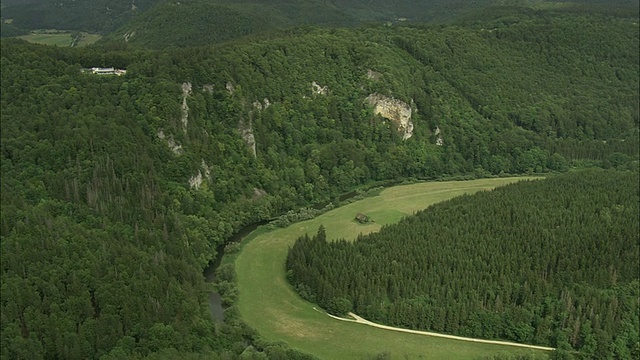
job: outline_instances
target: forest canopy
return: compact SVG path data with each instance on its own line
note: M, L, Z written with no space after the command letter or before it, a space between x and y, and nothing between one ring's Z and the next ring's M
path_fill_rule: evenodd
M640 355L639 338L640 246L638 172L585 171L569 173L544 180L523 182L437 204L377 233L359 237L355 242L327 238L322 226L315 236L299 238L289 252L286 265L289 280L303 298L317 303L332 313L342 316L351 311L371 320L402 327L491 339L501 339L556 347L561 350L576 350L585 358L636 358Z
M623 170L638 168L638 108L639 48L637 19L584 14L542 12L452 26L419 25L365 26L352 29L303 28L223 45L152 51L124 44L68 49L34 45L15 39L1 39L0 143L2 220L0 225L2 283L0 352L3 358L139 358L172 353L239 356L248 346L266 352L272 347L263 343L236 318L215 327L206 301L210 287L203 282L202 270L216 255L216 248L244 225L273 218L304 207L322 206L359 187L406 179L468 178L540 172L563 172L586 164ZM412 135L405 138L399 122L377 111L374 99L411 113ZM83 70L94 67L126 69L124 76L95 75ZM577 311L570 326L586 320ZM553 336L542 334L538 342L554 341Z

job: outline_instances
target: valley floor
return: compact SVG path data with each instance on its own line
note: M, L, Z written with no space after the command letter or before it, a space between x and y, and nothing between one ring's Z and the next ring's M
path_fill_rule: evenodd
M286 279L284 263L289 249L300 235L316 233L320 224L325 226L328 239L344 238L352 241L360 233L366 234L379 230L382 225L398 222L400 218L437 203L465 193L469 194L514 182L534 179L519 177L486 179L467 181L429 182L398 186L386 189L378 196L367 198L335 209L313 219L293 224L288 227L274 230L259 229L245 239L242 249L235 260L239 295L238 308L244 321L268 341L284 341L292 347L323 359L358 359L383 353L390 353L392 359L476 359L480 356L507 354L531 354L537 356L543 355L548 351L532 348L520 348L508 345L463 341L414 333L393 331L346 321L334 321L321 312L312 310L314 305L300 298ZM367 213L375 222L360 225L353 217L358 213Z

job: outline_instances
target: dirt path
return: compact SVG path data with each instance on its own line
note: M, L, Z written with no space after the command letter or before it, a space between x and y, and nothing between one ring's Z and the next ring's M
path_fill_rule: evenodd
M344 318L332 315L327 313L328 316L338 320L358 323L362 324L387 330L409 333L444 338L453 339L463 341L482 343L511 346L535 349L549 351L554 351L556 348L548 347L516 343L512 342L471 338L437 333L393 327L372 322L361 317L353 313L349 312L349 316L353 317L353 319ZM314 310L319 311L318 309L314 307Z

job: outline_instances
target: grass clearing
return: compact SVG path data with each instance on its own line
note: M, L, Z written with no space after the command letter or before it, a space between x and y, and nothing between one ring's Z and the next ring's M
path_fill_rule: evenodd
M63 47L70 47L73 42L72 32L61 30L35 30L26 35L19 36L17 37L32 43ZM77 46L86 46L94 43L101 39L101 35L82 32L76 45Z
M63 47L67 47L71 46L72 40L70 33L38 33L32 32L32 33L25 35L18 36L18 38L25 40L29 42L43 45L47 45Z
M98 34L85 33L83 32L81 37L77 45L81 47L84 46L90 45L98 41L102 38L102 36Z
M268 341L283 341L295 348L315 355L323 359L360 359L388 351L394 359L472 359L485 355L511 353L542 355L543 351L516 348L507 346L476 343L389 331L333 319L313 309L314 305L300 298L286 281L284 264L288 248L294 243L296 238L306 233L314 234L320 225L325 225L328 239L343 238L353 240L360 233L368 233L379 230L382 225L397 222L401 217L412 214L433 204L462 194L491 189L497 186L529 178L518 177L474 180L470 181L430 182L399 186L386 189L378 196L368 198L340 207L311 220L293 224L287 228L270 231L259 229L249 236L235 260L239 292L238 306L243 319ZM353 219L358 212L370 215L376 222L361 225Z

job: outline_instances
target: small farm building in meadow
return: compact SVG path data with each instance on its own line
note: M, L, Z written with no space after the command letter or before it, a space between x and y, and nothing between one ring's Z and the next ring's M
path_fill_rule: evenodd
M370 222L370 218L366 215L361 213L357 213L355 217L356 220L361 223L366 223Z

